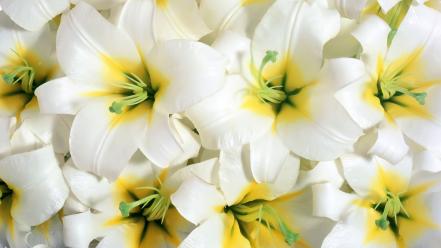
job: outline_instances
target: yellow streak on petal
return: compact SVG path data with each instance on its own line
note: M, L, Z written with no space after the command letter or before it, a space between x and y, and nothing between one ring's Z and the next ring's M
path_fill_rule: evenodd
M243 6L255 4L264 3L269 1L267 0L242 0L242 1L241 5Z
M224 231L224 237L222 245L223 248L244 248L251 247L250 243L249 242L242 234L240 230L238 221L235 219L232 213L228 213L223 215L225 230Z
M272 196L272 194L271 190L269 186L263 183L260 183L252 182L242 191L235 202L238 203L243 203L241 204L255 200L271 200Z
M370 197L375 201L380 201L386 198L386 190L387 190L396 195L403 193L407 191L407 186L408 184L406 179L396 172L390 170L386 170L380 165L378 167L377 174L370 187Z
M162 100L162 98L168 89L168 88L170 81L165 75L164 73L160 71L156 68L153 65L149 64L148 69L151 80L152 87L157 91L155 95L155 102L158 102Z
M271 105L263 102L259 100L256 96L247 94L244 98L244 100L241 105L241 108L249 110L259 115L264 116L274 117L276 115L275 114Z
M371 208L370 207L367 211L366 224L366 232L364 242L364 244L372 243L381 244L391 244L395 243L395 238L394 234L391 229L383 230L377 227L375 223L375 220L379 219L381 215L380 213L379 213L375 210Z
M120 114L116 114L109 111L108 112L112 119L110 125L111 128L114 128L125 123L127 123L132 122L141 118L145 118L146 122L146 124L150 124L152 120L153 116L153 104L150 102L144 102L140 104L131 109ZM108 106L111 106L112 102L110 100Z

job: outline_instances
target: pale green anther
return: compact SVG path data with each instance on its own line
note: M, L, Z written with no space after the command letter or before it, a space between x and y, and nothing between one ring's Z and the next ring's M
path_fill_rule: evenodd
M276 104L282 102L286 99L286 95L284 91L280 90L281 86L277 86L273 85L275 79L281 79L281 75L275 78L268 79L264 79L262 75L264 69L269 62L275 63L277 61L278 51L267 51L261 63L258 74L258 85L255 89L255 93L259 99L263 102L268 102Z
M114 101L109 108L109 111L116 114L121 114L125 107L135 106L149 99L154 99L154 91L149 83L145 82L136 75L132 73L124 73L125 76L128 82L114 84L115 87L122 89L129 92L128 96L121 97L118 101Z
M400 93L411 97L415 99L420 105L424 105L427 94L426 92L411 92L410 90L399 85L400 81L400 77L398 77L392 80L381 80L380 83L380 87L383 99L389 99L396 95L398 93Z
M33 92L33 86L35 77L35 73L34 69L26 64L25 66L17 66L10 68L6 67L5 69L9 71L11 71L10 72L2 74L2 78L5 83L10 85L14 85L20 83L22 88L25 92L29 94Z
M290 245L294 244L300 238L299 234L294 232L290 229L279 215L276 210L269 206L263 203L256 203L247 205L245 204L235 205L231 207L231 209L238 220L243 222L250 223L257 221L260 223L264 222L268 227L269 231L277 227L270 227L271 220L276 220L278 227L278 229L284 237L286 243Z
M146 197L130 203L124 202L120 202L119 209L123 217L129 217L132 210L138 207L140 207L142 211L142 214L146 217L148 221L161 220L161 224L163 222L166 214L171 204L170 198L163 195L160 190L154 188L154 193Z
M408 218L409 216L402 203L399 195L395 195L387 190L386 195L386 199L376 205L374 209L376 209L381 205L379 204L384 204L384 207L383 212L380 218L375 221L375 223L380 229L385 230L387 229L390 223L388 219L389 218L393 218L396 225L398 224L397 219L397 217L400 213L406 215Z

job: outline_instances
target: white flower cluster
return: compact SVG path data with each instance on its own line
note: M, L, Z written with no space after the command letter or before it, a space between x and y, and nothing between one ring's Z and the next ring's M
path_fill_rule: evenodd
M171 248L437 248L441 247L441 0L0 0L0 177L0 247L17 248Z

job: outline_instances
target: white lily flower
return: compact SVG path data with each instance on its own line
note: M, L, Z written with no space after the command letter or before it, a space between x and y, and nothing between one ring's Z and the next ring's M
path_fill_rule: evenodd
M72 125L70 143L72 158L77 165L86 170L115 179L138 148L155 164L163 167L174 163L184 151L184 145L177 140L170 126L169 115L173 113L179 113L217 91L224 83L224 58L213 49L201 43L187 40L174 40L155 44L142 41L154 39L144 32L152 25L142 22L133 22L138 15L128 10L121 17L120 24L129 34L109 23L95 10L85 3L80 3L62 18L57 39L57 53L61 66L68 77L50 82L38 89L37 94L40 101L42 112L51 113L77 114Z
M67 246L75 248L85 248L89 247L90 242L97 238L102 238L97 247L125 247L129 248L146 247L177 247L186 235L193 229L193 225L182 218L170 201L170 195L176 191L182 180L194 174L203 175L205 171L215 165L216 159L178 169L173 168L157 170L152 163L143 158L137 159L127 166L115 182L110 183L105 179L101 179L89 173L78 170L68 164L63 170L64 174L73 193L81 202L95 210L93 213L89 211L82 213L65 216L63 220L65 231L65 242Z
M281 138L286 147L298 155L313 160L331 160L352 149L354 143L362 133L360 129L333 96L334 92L357 78L346 66L348 59L338 59L326 61L324 67L322 51L324 44L338 33L340 20L337 12L306 1L279 0L273 4L257 27L252 42L252 57L247 56L250 42L236 34L227 33L212 45L227 56L231 62L228 69L231 74L228 78L227 85L221 92L190 109L187 113L201 135L202 146L214 149L230 149L235 146L251 142L269 132ZM241 57L244 61L242 68L237 68ZM336 80L335 75L341 75L346 78Z
M364 129L370 128L382 121L389 121L389 126L395 128L413 141L427 149L436 150L441 147L441 124L440 120L441 114L439 110L441 89L439 84L441 77L438 69L439 63L435 56L440 49L439 42L441 38L439 34L441 17L441 13L421 5L410 8L408 14L401 24L389 48L387 42L390 29L385 22L375 16L371 16L365 21L360 26L353 34L363 46L363 51L361 58L365 63L367 67L354 67L353 73L359 75L359 79L337 92L336 97L340 103L344 106L353 119ZM362 63L353 59L353 63Z
M59 74L59 70L55 57L55 32L51 30L47 25L35 32L25 31L13 24L2 12L0 15L0 35L2 38L0 49L0 151L5 151L10 148L10 139L15 130L21 126L25 126L47 144L53 143L56 151L62 153L67 152L67 143L69 120L61 116L45 115L39 113L39 105L36 97L34 97L34 91L40 86Z
M8 235L9 243L15 244L18 240L14 237L19 234L13 230L21 230L42 224L56 214L63 206L68 194L68 189L59 167L59 163L51 146L47 146L42 148L24 153L20 153L8 156L0 160L0 233Z
M172 203L183 216L198 227L188 235L179 247L197 248L210 247L290 247L294 244L299 247L318 247L327 231L332 227L332 223L315 218L311 218L309 213L311 209L309 191L307 186L314 183L331 181L337 185L341 185L343 181L339 175L336 166L329 163L319 165L311 171L300 174L297 187L293 189L299 175L299 159L289 154L272 157L276 160L270 160L272 153L267 153L264 146L250 148L251 152L250 157L242 158L241 151L230 152L222 151L220 156L219 165L212 168L212 172L206 173L209 177L194 177L186 179L178 190L171 197ZM278 168L283 168L278 172L270 166L270 162ZM250 164L244 161L252 161Z
M314 212L316 216L324 216L339 221L324 241L322 247L327 248L372 247L438 247L438 239L440 232L439 226L441 221L438 211L440 198L441 175L423 171L412 171L412 160L407 157L394 166L376 156L368 160L357 156L348 155L342 158L345 178L355 193L346 193L341 191L333 185L321 184L313 186L314 197L315 201Z

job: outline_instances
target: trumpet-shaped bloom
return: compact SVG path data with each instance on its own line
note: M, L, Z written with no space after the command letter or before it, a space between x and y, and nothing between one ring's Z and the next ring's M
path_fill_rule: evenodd
M342 158L345 178L354 192L349 194L338 190L335 186L327 184L320 184L313 186L314 198L314 214L320 216L326 216L339 222L325 239L322 248L340 247L338 248L355 247L437 247L439 243L439 225L441 220L438 212L440 197L440 175L426 171L416 170L412 171L412 161L408 156L395 166L377 157L367 159L355 156L349 155Z
M208 172L209 177L193 177L185 180L179 189L171 197L172 202L184 218L199 226L190 233L180 246L193 248L212 247L282 247L315 247L319 246L324 234L332 227L332 223L315 218L309 218L311 208L309 192L307 186L315 182L325 182L329 180L338 185L342 183L335 166L329 163L319 165L311 171L299 173L299 159L287 153L282 156L275 156L271 152L266 153L263 147L253 147L248 157L242 158L243 154L239 151L231 152L221 152L218 166L213 167L214 171ZM278 167L282 167L278 174L271 165ZM293 187L299 176L298 185ZM252 161L250 164L244 161Z
M182 180L197 171L202 171L213 166L217 160L208 161L204 163L192 165L178 170L168 169L159 170L150 162L143 158L136 157L129 166L127 166L115 182L111 183L94 175L77 169L68 164L63 170L73 194L85 205L95 210L66 216L63 220L65 231L65 242L69 247L78 248L89 247L89 243L97 238L102 238L97 247L124 247L128 248L147 247L177 247L182 240L192 229L193 225L182 218L170 201L170 195L177 190Z
M336 93L337 100L343 105L354 120L363 128L370 128L382 121L386 121L416 143L428 149L440 149L439 141L441 137L440 106L440 97L441 89L439 85L441 75L438 70L439 62L435 55L441 49L439 45L441 40L440 29L441 13L421 5L411 7L407 15L401 24L389 48L387 44L389 29L388 25L377 17L372 16L362 23L353 33L364 48L360 58L366 63L366 68L353 74L359 74L359 79Z
M251 42L252 51L247 50L250 42L233 33L226 33L212 45L225 54L230 59L229 74L226 87L218 94L190 109L187 113L199 132L203 146L213 149L226 149L251 142L269 132L281 138L286 147L298 155L313 160L332 160L350 149L362 132L342 107L334 98L334 93L343 86L357 79L358 75L352 74L352 69L347 67L350 59L338 59L326 61L324 67L322 51L324 44L338 33L340 19L336 11L323 8L317 4L303 1L289 1L281 0L272 5L257 27ZM334 75L341 75L345 78L338 78Z
M33 226L37 226L48 220L58 212L63 206L69 192L60 169L58 160L51 146L47 146L39 149L7 156L0 160L0 233L8 236L8 243L13 244L17 242L16 237L18 234L15 230L25 230Z
M136 8L127 9L121 14L119 22L122 28L117 28L105 20L96 10L84 3L80 3L62 18L57 38L57 52L60 64L67 77L47 83L36 92L41 102L41 111L48 113L76 114L72 127L70 141L72 158L77 165L86 170L115 179L138 148L156 165L164 167L176 161L184 151L184 141L175 135L169 119L169 114L181 112L215 92L222 86L224 78L224 58L213 49L201 43L187 40L177 40L155 43L143 42L148 40L155 41L149 33L144 33L152 27L150 22L136 22L135 17L141 17Z

